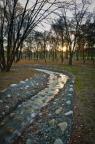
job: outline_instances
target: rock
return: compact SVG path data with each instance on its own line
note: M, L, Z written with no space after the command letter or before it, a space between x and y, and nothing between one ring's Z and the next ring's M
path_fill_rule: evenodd
M19 89L23 90L23 87L22 87Z
M66 104L70 105L71 103L71 101L69 100L65 102L67 103Z
M54 112L57 114L58 114L62 111L62 107L61 107Z
M42 116L42 113L39 113L39 116Z
M27 139L26 144L32 144L32 140L31 139Z
M9 86L13 87L17 86L17 84L12 84Z
M20 81L21 84L24 84L26 82L24 81Z
M0 103L3 103L3 100L0 100Z
M17 130L16 129L13 133L13 136L14 138L20 136L22 134Z
M57 125L61 128L59 129L61 129L62 133L66 130L67 126L67 122L62 122Z
M73 95L70 93L67 95L71 97Z
M12 96L9 94L6 96L9 98Z
M65 116L72 115L73 113L72 109L71 111L65 113Z
M17 96L20 96L19 92L18 94L17 92Z
M26 81L30 80L28 78L24 81Z
M22 116L24 112L22 111L20 113Z
M74 84L74 80L72 80L73 85Z
M25 86L26 91L30 86L26 85L28 86Z
M56 121L57 120L53 119L49 121L49 124L54 126L56 122Z
M2 112L2 115L5 115L5 112Z
M3 122L1 122L0 126L4 126L5 123Z
M69 92L73 92L73 88L71 88L70 87Z
M59 138L55 140L54 144L63 144L62 140Z
M70 88L73 88L73 86L74 85L70 84Z
M56 104L55 100L53 103L54 104Z
M11 113L10 116L10 117L14 117L15 115L15 113Z
M22 105L18 105L18 108L22 107L20 106Z
M49 112L48 116L52 116L51 112L50 114Z
M9 109L9 106L8 105L4 106L8 109Z
M31 116L33 119L36 115L36 113L32 113Z
M6 91L8 89L4 89L1 91L2 93Z
M29 85L28 85L24 88L29 88Z

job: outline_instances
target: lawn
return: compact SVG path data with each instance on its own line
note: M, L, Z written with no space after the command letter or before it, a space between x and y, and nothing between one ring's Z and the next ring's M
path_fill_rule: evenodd
M95 144L95 67L93 66L85 65L75 66L61 65L57 67L63 69L64 69L69 72L76 76L75 84L75 88L76 94L74 100L74 113L75 129L72 140L71 144Z

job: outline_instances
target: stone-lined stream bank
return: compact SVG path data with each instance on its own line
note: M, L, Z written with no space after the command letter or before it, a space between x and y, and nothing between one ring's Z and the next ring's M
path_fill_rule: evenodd
M71 131L72 133L73 117L73 103L74 89L73 84L74 86L74 80L65 74L61 72L53 71L49 70L37 69L37 70L42 72L41 75L35 78L29 79L22 81L18 84L10 85L12 86L0 94L0 104L5 105L0 108L2 109L2 107L3 107L10 111L7 113L3 109L1 114L0 133L0 144L13 144L11 143L18 144L68 144L70 139ZM14 99L21 99L19 103ZM16 103L14 108L14 103ZM4 100L6 100L6 103L5 102ZM5 113L5 118L4 116ZM3 119L2 117L3 114Z

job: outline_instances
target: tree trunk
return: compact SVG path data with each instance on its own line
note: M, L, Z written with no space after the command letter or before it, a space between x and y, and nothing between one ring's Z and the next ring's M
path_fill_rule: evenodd
M69 65L72 65L73 53L73 52L70 44L69 49Z
M83 47L83 64L85 64L85 51Z
M72 65L72 61L73 55L74 54L70 53L69 60L69 65Z

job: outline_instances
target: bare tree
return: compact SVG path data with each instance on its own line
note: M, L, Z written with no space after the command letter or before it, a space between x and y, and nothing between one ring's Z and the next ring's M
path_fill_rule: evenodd
M76 48L76 45L78 36L81 26L82 23L84 19L86 14L87 14L87 10L90 3L88 2L90 1L84 0L72 0L68 2L67 2L62 5L59 5L59 6L61 10L61 18L63 19L65 28L64 31L64 36L68 43L69 51L69 65L72 65L72 61L74 52Z
M57 40L58 38L60 42L61 40L61 46L63 49L64 42L64 22L62 18L60 17L61 18L57 19L57 21L51 25L51 26L55 33L57 37ZM64 58L63 55L63 50L61 52L61 62L63 63Z
M15 58L15 54L18 52L19 52L20 47L29 34L33 31L33 29L47 17L51 12L51 10L49 13L49 11L55 2L57 0L46 1L48 0L33 0L31 3L31 7L28 6L29 2L29 0L26 0L26 2L24 6L22 7L18 0L1 0L0 5L0 67L1 71L9 71Z

